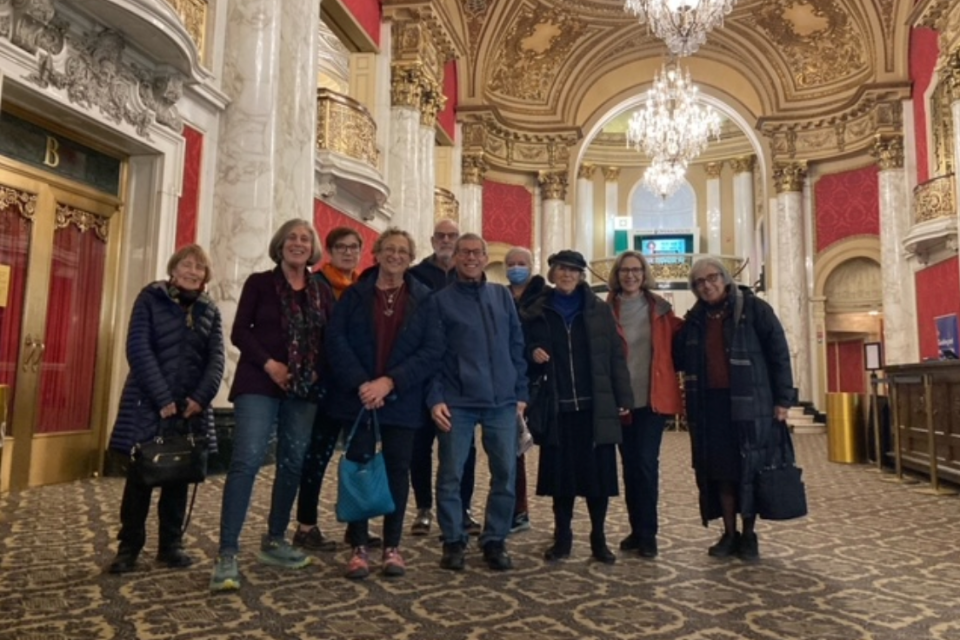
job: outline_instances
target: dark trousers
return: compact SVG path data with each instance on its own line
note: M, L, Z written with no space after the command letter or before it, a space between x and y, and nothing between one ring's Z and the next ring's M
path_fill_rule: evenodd
M622 428L623 435L622 442L619 446L623 471L625 500L632 535L638 538L651 540L656 538L658 531L659 459L662 440L667 417L655 413L648 408L634 409L632 415L632 424Z
M140 483L132 467L128 473L121 501L120 514L121 527L117 536L120 552L137 554L142 550L146 539L146 521L150 508L153 488ZM182 547L182 528L187 506L188 484L167 485L160 488L158 504L159 534L158 550L162 552Z
M398 547L400 543L409 490L409 474L415 434L427 428L416 429L387 425L380 425L382 448L389 486L396 507L394 513L384 516L383 533L383 548ZM360 426L350 445L347 455L350 460L362 461L370 457L375 450L374 429L368 424ZM366 546L369 538L369 520L348 523L347 536L352 547ZM352 425L348 424L343 427L349 429Z
M528 500L527 483L525 463L525 453L517 458L516 474L515 491L516 499L515 503L514 516L528 512Z
M429 424L423 428L417 429L413 445L413 456L410 467L410 484L412 485L417 509L433 509L433 444L436 438L437 429L431 419L427 418ZM471 443L469 454L464 467L460 489L461 501L465 509L470 509L475 482L476 450L475 444Z
M329 462L334 452L342 425L337 421L329 419L324 412L318 409L314 421L309 448L303 466L297 500L297 522L304 525L318 525L318 507L322 484Z
M558 546L568 550L572 542L572 522L575 500L575 496L554 496L553 501L554 523L554 539ZM591 524L591 545L605 543L605 520L609 503L609 497L598 497L586 498Z

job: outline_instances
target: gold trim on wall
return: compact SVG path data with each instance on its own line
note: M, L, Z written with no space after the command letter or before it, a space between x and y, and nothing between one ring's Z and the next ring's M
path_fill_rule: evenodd
M194 42L200 55L201 60L205 63L207 58L205 45L206 41L207 16L209 8L207 0L165 0L174 10L180 19L191 38Z
M365 107L354 99L327 89L322 88L317 90L317 135L316 144L318 149L331 151L360 161L375 169L379 166L379 151L376 145L377 126L375 121Z
M439 187L435 187L434 194L434 219L435 223L445 219L451 220L459 224L459 204L454 194L449 190Z
M916 186L914 190L914 223L918 224L932 220L952 217L956 215L955 205L956 201L954 174L951 174L934 178Z

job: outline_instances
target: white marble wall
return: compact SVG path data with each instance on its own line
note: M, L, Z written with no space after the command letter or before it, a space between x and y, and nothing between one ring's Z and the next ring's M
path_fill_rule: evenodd
M542 201L542 216L541 241L542 253L544 261L551 255L567 247L565 240L565 224L564 216L566 205L564 200L556 199L547 199Z
M387 181L391 192L389 202L394 212L391 224L410 231L420 244L420 219L422 188L420 181L421 161L421 138L420 113L418 109L406 106L393 106L391 110L391 121L390 126L391 138L389 143Z
M733 199L735 227L735 245L734 254L743 258L749 258L749 262L742 272L741 282L752 283L758 273L759 264L756 252L754 217L754 180L752 171L734 173L733 182Z
M953 102L951 106L953 123L953 133L954 159L955 193L957 202L955 203L958 210L958 215L960 215L960 99Z
M787 191L777 194L777 272L778 316L784 328L790 351L795 381L801 400L811 399L809 371L810 361L808 343L809 328L806 285L804 276L803 207L801 191Z
M576 203L577 209L575 219L575 226L571 245L583 254L588 263L593 259L594 232L593 217L594 183L592 179L584 177L578 177L576 184Z
M472 233L482 234L482 223L483 189L482 185L467 183L461 185L460 216L460 227L461 233L474 232Z
M605 200L606 240L607 256L614 256L614 245L615 219L619 214L619 181L606 180L605 183Z
M723 254L721 225L722 217L720 175L712 176L708 172L708 177L706 181L706 202L707 224L707 249L705 253L719 255Z
M887 364L902 364L914 361L911 343L913 322L910 317L915 313L915 309L903 292L906 280L913 277L902 244L908 228L909 206L905 170L901 168L892 168L879 171L879 202L882 280L883 284L882 296L883 310L884 357Z
M415 237L419 247L429 247L434 225L436 174L435 153L436 145L435 141L436 137L434 127L421 125L420 130L419 182L420 186L420 202L419 217L417 221L417 231Z

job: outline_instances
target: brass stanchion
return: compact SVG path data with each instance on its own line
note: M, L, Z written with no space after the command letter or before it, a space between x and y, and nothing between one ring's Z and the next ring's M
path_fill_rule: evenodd
M890 389L891 423L891 429L894 442L894 474L891 476L885 476L881 479L886 482L891 482L905 484L916 484L918 480L904 475L903 470L900 431L901 427L900 420L900 411L896 384L891 384ZM920 377L911 377L910 379L902 378L897 381L901 382L920 382Z
M872 428L874 439L874 451L876 466L871 469L881 473L888 473L883 464L883 459L880 422L879 413L879 401L878 386L881 381L874 370L870 373L871 397Z
M941 487L938 475L938 466L936 448L936 436L933 417L933 391L931 375L923 375L926 422L928 439L928 466L930 477L930 486L916 489L915 492L931 495L957 495L956 490Z

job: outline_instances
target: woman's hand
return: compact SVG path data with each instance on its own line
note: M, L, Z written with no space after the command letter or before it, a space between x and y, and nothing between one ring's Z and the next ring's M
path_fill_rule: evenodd
M782 422L786 421L787 417L788 417L789 409L784 407L779 406L775 406L775 419Z
M535 363L540 364L544 364L550 360L550 356L544 349L540 348L536 348L532 353L532 357Z
M444 432L449 432L452 427L450 410L446 404L441 402L433 406L431 410L431 416L439 429Z
M201 413L202 412L202 408L196 401L191 398L188 398L186 408L184 411L183 416L185 419Z
M273 382L285 391L288 389L291 376L286 365L270 358L264 365L264 369L268 374Z
M159 413L162 419L166 419L169 418L177 413L176 403L172 402L167 405L161 408Z
M368 410L380 408L385 404L385 398L394 390L394 384L391 378L387 376L383 376L375 380L364 383L359 388L359 396L364 405Z

